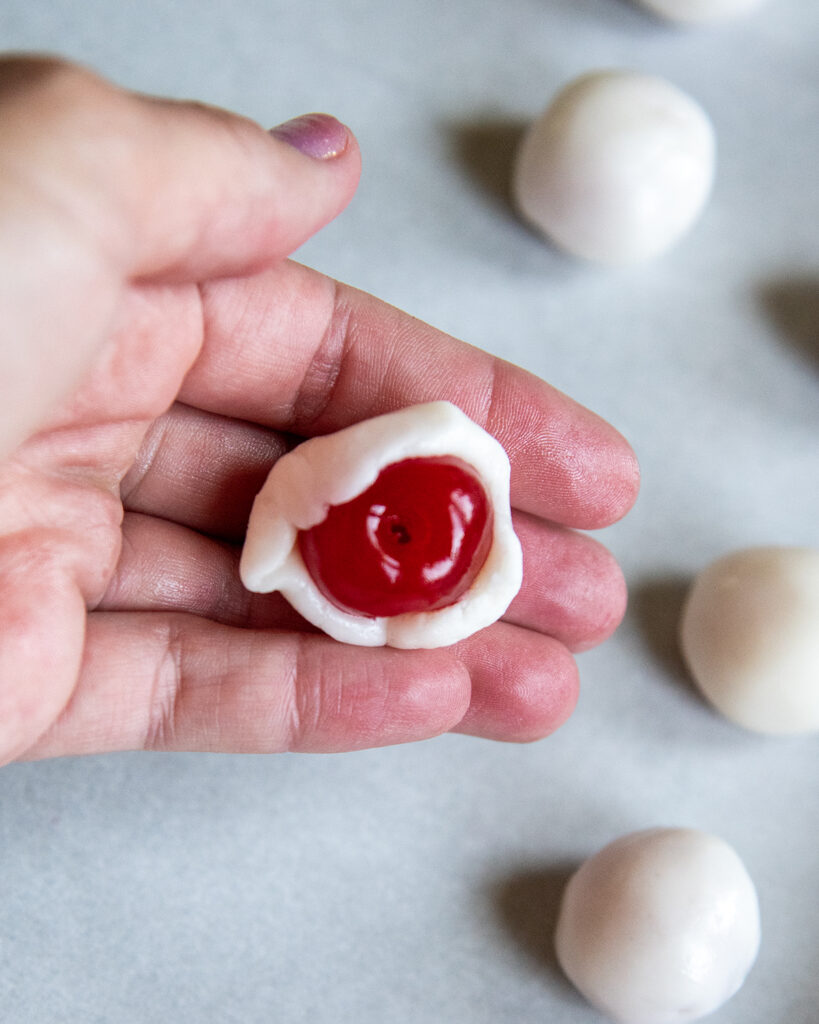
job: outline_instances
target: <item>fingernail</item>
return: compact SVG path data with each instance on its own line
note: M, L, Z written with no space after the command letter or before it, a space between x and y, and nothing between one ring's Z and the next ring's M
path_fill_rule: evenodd
M276 138L286 142L304 154L319 160L328 160L339 156L346 150L349 140L349 132L346 126L331 115L320 113L310 113L290 120L270 130L270 134Z

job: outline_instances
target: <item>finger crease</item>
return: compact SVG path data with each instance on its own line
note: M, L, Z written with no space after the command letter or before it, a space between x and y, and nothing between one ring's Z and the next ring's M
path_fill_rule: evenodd
M292 656L288 661L283 691L286 696L287 706L285 710L285 727L286 749L292 751L300 749L305 732L308 705L305 698L304 688L299 686L299 680L302 676L302 668L305 658L305 645L302 638L294 637L295 648Z
M472 418L491 434L491 424L494 418L494 412L499 390L499 381L501 362L496 358L492 358L489 363L487 382L475 392L482 398L482 407Z
M168 421L163 417L159 417L150 426L146 432L139 450L131 467L123 478L120 485L120 496L123 503L132 503L156 462L160 450L164 443L168 428Z
M172 747L178 707L181 701L184 687L183 652L181 634L172 621L168 626L162 655L155 671L148 706L148 719L145 731L143 747L147 750L164 750Z
M341 302L341 289L337 281L332 281L332 310L327 327L305 372L291 408L291 420L297 424L300 430L306 430L321 417L333 400L343 365L347 360L352 312L351 306Z

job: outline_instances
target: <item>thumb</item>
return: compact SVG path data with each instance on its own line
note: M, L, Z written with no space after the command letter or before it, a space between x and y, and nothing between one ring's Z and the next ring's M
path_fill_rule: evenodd
M313 113L298 117L267 132L254 123L212 108L171 101L142 102L145 140L128 175L130 186L116 196L128 240L139 239L139 245L129 249L133 275L169 281L244 275L287 256L332 219L350 202L360 176L360 153L350 130L329 114Z
M133 277L171 276L180 281L242 274L288 254L342 210L353 196L360 172L360 155L352 132L328 114L306 115L269 132L246 118L202 104L147 97L122 90L79 66L48 58L22 57L0 60L0 183L11 188L3 206L14 204L14 210L46 207L61 227L72 228L84 241L93 243L125 273Z
M245 118L199 104L150 98L129 93L72 64L46 58L20 57L0 60L0 309L0 375L9 398L0 417L0 454L12 450L75 385L106 338L124 285L131 281L198 282L212 277L245 275L284 257L339 213L353 196L360 172L359 150L351 132L329 115L309 115L269 132Z

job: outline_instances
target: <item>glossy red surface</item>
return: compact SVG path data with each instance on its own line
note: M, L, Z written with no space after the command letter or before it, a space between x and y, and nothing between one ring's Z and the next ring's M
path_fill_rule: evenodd
M309 573L326 598L346 611L369 616L391 616L409 612L431 611L455 603L472 584L487 558L492 538L492 510L484 488L474 472L462 460L446 457L408 459L386 466L369 489L349 502L332 507L323 522L299 534L300 550Z

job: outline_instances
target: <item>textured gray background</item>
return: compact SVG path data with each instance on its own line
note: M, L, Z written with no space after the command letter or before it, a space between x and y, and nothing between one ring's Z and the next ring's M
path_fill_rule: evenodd
M633 441L643 465L644 488L634 513L604 535L625 566L633 597L627 621L612 641L581 658L583 696L571 723L546 742L518 748L452 736L413 746L340 756L126 755L9 767L0 772L0 1019L6 1024L184 1021L252 1024L598 1022L555 970L549 939L560 887L577 861L622 832L659 823L715 830L737 846L759 886L764 919L763 950L746 988L715 1018L723 1024L816 1024L819 1001L819 748L815 739L767 740L742 733L704 707L681 672L673 637L681 596L693 573L726 550L755 543L817 544L819 387L819 7L808 0L772 0L755 15L718 28L682 30L659 24L623 0L425 0L340 2L119 0L2 0L0 47L48 49L78 58L134 88L214 101L271 125L304 110L328 109L352 125L362 144L366 171L350 210L299 254L304 261L377 294L466 339L527 366L611 419ZM718 182L704 219L676 250L650 266L614 273L578 265L550 250L515 219L506 199L511 144L559 86L577 73L605 65L662 73L698 98L714 118L720 149Z

